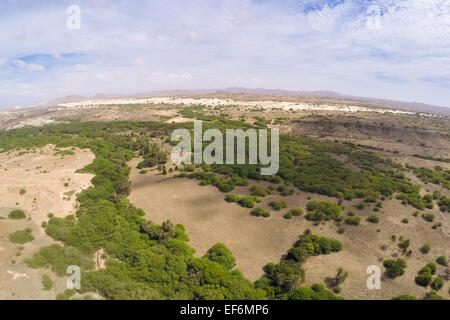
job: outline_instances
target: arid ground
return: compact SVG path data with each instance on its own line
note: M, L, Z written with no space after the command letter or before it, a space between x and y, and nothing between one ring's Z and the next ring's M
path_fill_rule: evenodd
M42 222L47 221L49 212L61 218L76 212L76 194L91 185L90 181L94 175L74 173L91 162L95 158L89 150L73 150L74 155L57 155L54 146L47 146L41 149L29 150L22 150L0 154L0 283L0 299L53 299L56 293L65 290L65 278L57 279L50 270L37 270L28 268L23 260L29 258L43 246L51 244L53 240L45 234L44 230L41 226ZM16 244L9 241L9 233L31 227L34 240L23 245ZM42 290L41 278L42 274L50 274L55 281L55 290L47 291ZM26 215L26 219L14 220L8 218L8 214L15 209L22 209Z

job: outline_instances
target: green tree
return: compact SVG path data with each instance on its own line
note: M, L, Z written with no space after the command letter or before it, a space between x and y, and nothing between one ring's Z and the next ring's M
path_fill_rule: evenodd
M217 243L210 248L204 256L204 258L206 258L212 261L214 261L224 266L226 269L231 270L236 264L235 259L232 254L230 250L223 244L221 243Z
M400 276L404 274L407 264L405 260L400 258L395 260L393 259L388 259L383 262L383 265L386 269L387 274L392 278L395 278Z

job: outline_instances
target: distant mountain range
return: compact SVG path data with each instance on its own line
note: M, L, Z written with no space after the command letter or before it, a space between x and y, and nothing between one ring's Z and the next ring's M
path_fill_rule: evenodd
M238 87L232 87L224 89L175 90L164 90L143 92L134 94L104 94L100 93L90 97L74 95L59 98L44 102L40 102L27 107L44 107L64 103L88 100L123 98L139 98L165 96L187 96L191 97L210 96L219 96L223 98L243 98L253 100L268 100L272 99L277 100L296 101L294 100L307 101L337 103L346 104L396 109L418 112L430 113L440 115L450 116L450 107L437 106L414 102L407 102L384 99L343 95L335 92L323 90L319 91L295 91L276 89L257 88L253 89Z

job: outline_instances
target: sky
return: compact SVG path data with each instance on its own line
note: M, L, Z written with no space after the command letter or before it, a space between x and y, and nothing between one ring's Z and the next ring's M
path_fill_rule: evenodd
M176 0L78 0L1 0L0 5L0 108L22 106L67 95L128 94L158 90L187 89L212 89L232 87L261 88L296 90L329 90L350 95L419 102L450 107L450 0Z

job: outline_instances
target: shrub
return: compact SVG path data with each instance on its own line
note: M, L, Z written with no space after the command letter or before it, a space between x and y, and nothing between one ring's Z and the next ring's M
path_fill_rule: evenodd
M333 284L336 288L337 287L342 284L343 284L347 277L348 277L349 273L346 271L341 267L340 266L337 270L336 276L334 278Z
M426 266L427 267L430 269L432 275L436 274L437 269L437 265L433 262L429 262Z
M343 298L339 296L334 295L331 291L325 289L325 287L321 284L314 284L311 288L305 287L300 287L296 289L291 291L286 295L286 299L291 300L343 300ZM340 292L340 288L333 288L333 291L336 293ZM281 298L284 299L284 297Z
M19 193L20 195L24 195L26 192L26 190L22 188L23 189L20 189Z
M431 245L427 243L425 243L420 249L420 250L423 254L427 254L431 249Z
M443 223L440 222L436 223L432 225L432 229L434 230L442 226L442 224Z
M447 258L444 256L439 256L436 260L437 263L443 266L447 266L448 262L447 264Z
M239 196L238 196L234 194L227 194L225 197L225 201L230 202L235 202L239 201Z
M44 274L41 279L42 285L43 285L43 289L47 291L51 290L53 287L53 282L52 280L48 274Z
M298 262L304 262L308 256L316 256L322 254L328 254L332 252L336 252L341 251L343 247L341 243L336 240L314 235L308 233L304 233L299 239L290 250L288 250L287 258L294 260Z
M371 215L367 218L367 222L368 221L372 223L378 223L379 221L379 217L376 215Z
M304 271L295 261L289 260L282 260L279 264L269 263L264 267L265 275L269 283L277 289L277 291L288 292L297 287L300 283L304 281Z
M218 263L224 266L226 269L231 270L236 264L235 259L232 254L230 250L222 243L217 243L210 248L204 256L204 258L205 258Z
M386 269L387 274L392 278L395 278L404 274L407 264L405 260L400 258L395 260L393 259L388 259L383 262L383 265Z
M360 221L360 218L355 216L350 216L352 217L348 217L345 221L346 224L351 225L359 225Z
M429 292L428 294L427 292L423 299L424 300L443 300L445 299L436 293L434 292Z
M295 191L291 188L287 188L287 187L282 185L277 188L277 191L281 193L279 194L283 196L288 196L293 195Z
M269 217L270 216L270 212L267 211L261 208L256 208L251 211L251 213L252 215L257 216Z
M340 227L337 229L337 233L339 234L343 234L346 230L344 227Z
M286 213L283 218L290 219L294 216L299 216L303 214L303 210L299 208L293 208L286 212Z
M240 199L236 202L243 207L249 208L253 208L254 206L254 198L249 196L245 196L240 198L238 198Z
M445 284L444 279L440 278L441 277L436 277L431 283L431 288L434 290L439 291L444 285Z
M33 235L30 233L32 232L31 229L27 228L27 229L14 232L9 235L9 240L14 243L23 244L33 241L34 239Z
M24 260L28 267L35 269L45 267L49 267L60 276L64 276L69 265L78 265L82 270L86 269L90 269L94 267L94 261L90 255L86 255L76 248L68 246L62 247L57 244L53 244L46 247L42 247L39 252L34 254L32 258Z
M265 189L259 186L254 186L249 190L251 190L251 194L255 196L261 197L265 197L267 194L267 193Z
M364 209L366 205L364 205L366 204L362 202L356 205L356 207L357 209L362 210Z
M341 221L342 219L342 207L338 205L331 202L325 201L326 202L320 201L310 201L307 205L307 212L306 219L314 221L330 220Z
M292 213L289 211L285 213L283 217L286 219L291 219L292 217Z
M422 217L425 221L432 222L434 221L435 215L431 213L426 213L422 215Z
M26 217L25 212L22 210L17 209L12 211L8 214L8 218L11 219L25 219Z
M277 211L287 207L287 205L285 201L281 201L275 202L277 201L272 201L268 204L274 209L277 210Z
M195 170L195 166L191 164L186 164L183 169L183 171L188 172L194 172Z
M431 269L427 266L424 266L419 272L418 276L415 277L415 281L417 285L421 286L426 287L431 283L432 279L432 273Z
M289 210L292 214L294 216L299 216L303 215L303 210L300 208L294 208L290 210Z
M407 218L403 218L405 219L402 219L402 223L406 224L410 222L409 221Z

